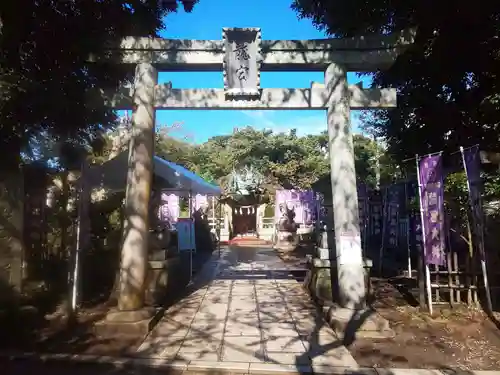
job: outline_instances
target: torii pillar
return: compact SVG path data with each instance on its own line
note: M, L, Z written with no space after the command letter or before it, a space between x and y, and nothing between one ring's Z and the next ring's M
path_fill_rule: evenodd
M155 120L154 95L158 77L157 71L151 63L140 63L136 65L133 93L132 135L130 140L128 169L124 213L124 218L118 291L118 309L107 314L106 320L121 323L135 323L145 321L153 315L153 310L145 307L145 296L148 266L149 207L153 169L154 138Z
M338 301L341 306L353 309L364 307L366 292L360 230L353 142L352 131L350 121L350 99L351 95L347 81L347 71L340 65L333 63L328 66L325 75L325 84L328 96L327 115L329 146L329 153L331 169L332 198L334 221L335 245L335 253L329 256L337 264L338 292Z

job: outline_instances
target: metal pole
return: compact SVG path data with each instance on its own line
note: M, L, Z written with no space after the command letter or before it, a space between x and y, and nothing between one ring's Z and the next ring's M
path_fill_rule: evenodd
M383 222L382 225L382 230L381 243L379 253L379 276L381 276L382 272L382 267L383 251L385 243L387 224L386 216L388 215L388 189L386 186L385 191L385 195L383 198L382 217Z
M220 224L222 213L222 207L220 198L219 196L218 203L218 210L216 225L216 231L218 243L218 254L220 260L221 252L221 231Z
M425 258L426 250L426 232L424 224L424 211L422 199L422 188L420 179L419 160L418 153L416 156L417 175L419 191L420 212L421 218L422 235L423 249L423 260L425 268L426 286L428 302L428 306L430 315L434 314L433 313L432 298L432 294L430 278L430 270Z
M380 157L378 147L377 139L375 133L373 136L373 140L375 144L375 163L376 181L376 185L375 187L378 191L380 188L381 171L380 168Z
M412 278L412 273L411 256L410 235L410 214L408 198L408 180L406 180L405 183L405 192L406 216L407 220L406 231L407 252L408 262L408 278Z
M85 162L83 161L81 165L81 172L79 185L78 192L78 210L76 230L76 235L75 254L73 268L72 292L71 295L71 306L72 312L76 311L78 303L78 293L80 256L81 234L81 228L82 216L83 204L82 200L83 194L83 189L85 169Z
M189 190L188 197L188 210L189 214L188 219L188 224L189 230L188 228L189 238L189 249L190 259L189 263L190 267L189 272L189 284L193 283L192 282L193 266L193 248L192 227L193 221L192 212L193 208L192 201L192 194L191 190Z
M493 311L492 307L492 303L490 290L487 272L486 261L486 256L484 248L484 234L483 227L480 223L476 223L474 219L480 219L473 216L474 224L477 230L478 225L480 225L480 229L479 233L480 239L479 247L481 259L481 266L483 275L483 279L489 312ZM460 151L462 155L462 159L464 167L466 174L467 185L469 193L469 201L470 207L472 212L474 212L474 203L472 200L471 188L468 176L469 175L467 165L465 159L464 150L462 146L460 146Z

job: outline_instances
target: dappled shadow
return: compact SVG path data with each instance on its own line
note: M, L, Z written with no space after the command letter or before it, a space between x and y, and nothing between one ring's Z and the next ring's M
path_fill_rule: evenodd
M313 365L345 366L356 368L356 363L345 347L325 321L320 310L314 305L296 277L276 255L274 250L245 247L225 250L212 280L208 285L198 288L167 310L164 317L139 349L137 356L148 358L161 358L172 362L183 361L189 365L201 360L215 364L219 362L237 363L258 364L262 363L281 366L305 371ZM350 329L357 329L361 321L351 323ZM353 334L344 339L352 340Z

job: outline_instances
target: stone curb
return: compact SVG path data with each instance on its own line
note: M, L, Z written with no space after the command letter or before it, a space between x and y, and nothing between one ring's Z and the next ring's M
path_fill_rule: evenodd
M0 353L0 359L37 361L45 363L57 363L62 364L67 363L72 365L79 364L107 365L113 367L117 370L134 368L139 369L157 371L163 374L173 372L177 373L194 374L202 373L207 374L261 374L283 374L352 375L500 375L500 371L470 371L446 369L414 369L392 368L361 368L353 369L345 367L317 366L302 366L265 363L231 362L220 362L171 360L159 358L145 358L121 357L75 354L14 353Z
M185 292L188 292L196 288L196 284L203 281L203 277L207 277L206 276L207 269L209 269L212 262L219 259L219 253L217 249L212 252L210 257L206 261L201 268L198 274L191 280L191 284L186 286ZM150 334L163 317L168 308L162 307L155 308L154 314L149 321L148 326L148 332L145 334L144 339ZM213 272L217 272L216 268Z

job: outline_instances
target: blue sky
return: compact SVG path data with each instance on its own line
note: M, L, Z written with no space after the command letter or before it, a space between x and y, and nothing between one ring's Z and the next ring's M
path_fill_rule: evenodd
M230 0L200 0L191 13L186 13L182 10L166 17L166 28L160 35L165 38L180 39L222 39L222 27L261 27L263 39L313 39L326 38L325 34L317 30L309 20L298 20L295 12L290 9L291 0L253 0L249 2ZM251 126L259 129L268 128L278 131L287 131L295 127L300 135L317 133L326 129L326 113L322 111L260 111L182 110L163 110L157 112L157 124L168 126L179 122L180 128L171 134L198 144L213 136L231 133L235 127ZM166 72L159 75L160 82L171 81L174 88L223 88L222 72L192 72L172 73ZM261 88L309 88L311 81L323 82L323 73L313 72L263 72L261 76ZM352 73L347 76L351 84L362 80ZM354 132L359 131L355 112L352 117ZM365 78L363 80L365 87L371 83Z

